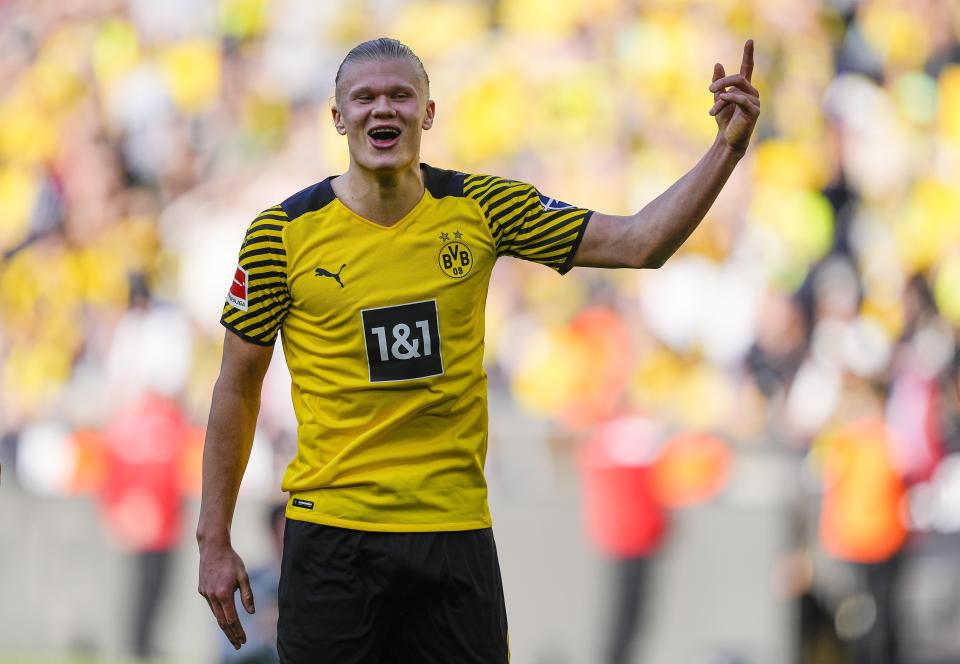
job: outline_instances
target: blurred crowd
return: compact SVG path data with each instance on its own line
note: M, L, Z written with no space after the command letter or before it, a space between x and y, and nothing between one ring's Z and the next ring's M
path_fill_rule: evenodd
M641 412L673 432L710 432L738 452L769 445L790 451L820 517L798 517L798 552L812 547L855 565L878 565L907 550L911 534L960 531L960 351L960 4L950 0L199 0L7 0L0 3L0 451L4 479L42 495L97 494L113 533L133 552L164 550L180 537L175 503L198 490L202 432L224 335L217 321L245 228L257 212L347 165L346 144L329 122L334 73L347 49L366 39L387 34L408 43L424 60L438 108L436 126L425 135L423 159L432 165L531 181L547 195L610 213L635 212L693 166L715 135L708 84L716 60L735 72L745 38L753 37L763 112L751 149L699 230L662 269L643 273L578 269L565 276L505 258L494 273L487 311L487 368L493 392L508 395L527 415L551 422L555 455L614 416ZM267 380L257 445L245 489L275 499L280 473L295 443L289 384L279 352ZM168 479L148 488L115 486L133 463ZM154 434L123 427L143 412L158 413ZM883 502L897 507L880 517L870 509Z

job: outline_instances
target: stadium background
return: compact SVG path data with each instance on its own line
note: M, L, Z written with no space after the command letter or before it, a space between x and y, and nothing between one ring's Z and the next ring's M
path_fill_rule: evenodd
M597 662L607 587L604 557L585 539L578 451L603 423L622 412L641 413L670 433L711 432L732 452L729 475L711 499L672 511L673 526L656 562L643 662L706 662L719 651L737 653L747 662L788 662L800 649L800 595L811 558L820 595L841 597L849 576L822 551L816 524L824 433L852 419L877 386L921 385L908 405L887 403L887 419L916 423L918 409L933 413L911 456L910 537L898 611L911 662L955 661L960 656L957 545L960 475L951 451L958 446L957 341L960 316L960 5L950 0L490 0L478 1L142 0L6 1L0 3L0 654L3 663L124 658L130 542L115 538L102 503L110 469L102 436L122 410L148 392L170 397L188 426L176 459L186 506L156 640L171 662L212 661L221 642L196 587L195 521L201 435L223 340L218 317L245 226L258 211L346 165L346 146L328 121L332 81L343 53L363 39L390 34L409 44L426 64L439 112L422 150L428 164L529 180L548 195L611 213L632 213L693 166L716 133L707 88L714 61L735 72L745 38L756 39L756 76L764 109L750 150L701 227L665 268L652 272L576 270L564 277L508 259L497 266L488 300L487 361L491 392L491 498L504 570L515 662ZM238 509L235 542L250 566L270 556L261 521L293 442L287 377L278 352L266 386L257 441ZM151 506L140 504L127 522L132 538L149 536Z

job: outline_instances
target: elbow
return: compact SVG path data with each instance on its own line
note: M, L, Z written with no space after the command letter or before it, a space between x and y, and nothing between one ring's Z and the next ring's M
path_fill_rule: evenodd
M629 266L635 269L657 269L663 266L672 254L672 252L650 252L635 256Z
M666 262L669 256L655 256L647 260L640 268L647 269L657 269L663 266Z

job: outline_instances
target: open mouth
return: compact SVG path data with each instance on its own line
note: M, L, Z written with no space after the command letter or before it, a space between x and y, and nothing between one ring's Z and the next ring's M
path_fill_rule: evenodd
M399 129L392 127L377 127L368 131L368 134L374 147L380 149L390 148L397 143L401 133Z

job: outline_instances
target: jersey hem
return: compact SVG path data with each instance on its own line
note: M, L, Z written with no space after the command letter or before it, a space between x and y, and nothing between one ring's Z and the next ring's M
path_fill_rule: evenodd
M314 513L288 504L285 514L289 519L353 530L357 530L373 532L450 532L485 529L492 527L492 519L459 522L430 524L407 524L364 522L334 517L327 515Z
M558 269L558 273L563 275L570 271L574 266L575 257L587 226L593 214L593 211L588 211L581 224L578 232L570 251L569 256L562 266Z
M253 337L239 330L231 324L221 319L220 322L222 326L242 339L253 344L265 347L273 347L275 344L275 336L273 340L268 342Z

